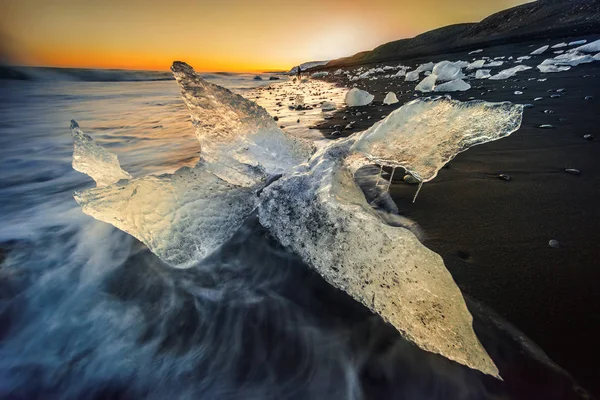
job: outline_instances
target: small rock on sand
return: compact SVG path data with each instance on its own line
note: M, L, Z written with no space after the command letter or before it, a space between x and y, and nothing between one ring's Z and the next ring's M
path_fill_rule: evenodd
M552 248L556 249L560 247L560 245L558 241L554 239L553 239L549 241L549 246Z

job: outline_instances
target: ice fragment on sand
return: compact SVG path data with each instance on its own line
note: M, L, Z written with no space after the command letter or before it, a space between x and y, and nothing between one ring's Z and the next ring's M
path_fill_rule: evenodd
M479 69L481 70L477 70L476 73L475 78L478 79L486 79L490 77L491 75L491 70L489 69Z
M383 101L383 104L389 105L394 104L399 102L395 93L389 91Z
M455 80L438 85L434 89L435 92L448 92L461 91L465 91L471 88L471 85L460 79Z
M434 68L435 64L433 62L429 62L429 63L422 64L415 70L421 72L430 71Z
M563 72L568 70L572 68L569 66L560 66L549 64L541 64L536 67L543 73L550 73Z
M574 51L585 53L595 53L600 52L600 39L595 41L573 49L571 50Z
M420 71L416 70L414 71L413 71L406 73L405 80L406 81L410 82L418 80L419 78Z
M504 61L491 61L493 62L485 63L483 67L487 68L498 67L503 65L504 63Z
M325 71L320 71L322 72L316 72L312 74L311 73L311 78L318 78L325 77L329 75L329 73Z
M322 111L332 111L336 109L336 104L332 102L324 101L321 106Z
M532 55L538 55L543 53L550 47L548 44L537 49L530 53Z
M346 93L345 98L345 102L348 106L352 107L359 106L364 106L369 104L373 101L374 97L373 95L365 91L355 88L354 88Z
M479 50L475 50L468 53L470 55L480 53L484 50L482 49L477 49Z
M568 46L575 46L582 45L588 42L586 41L588 40L580 40L578 41L573 41L568 43Z
M515 67L507 69L501 71L497 74L490 77L489 79L492 80L498 80L507 79L515 75L519 72L531 69L532 67L527 66L523 65L520 65Z
M556 45L551 46L552 49L556 49L566 47L568 46L567 43L561 42L563 43L554 44Z
M99 145L89 136L83 133L76 121L72 120L70 127L74 142L74 149L72 163L73 169L88 175L95 181L98 186L106 186L117 182L122 179L130 179L131 177L128 173L121 169L117 156L109 152Z
M485 63L485 60L476 60L469 64L466 68L468 70L478 69L483 67Z
M437 75L433 73L432 74L423 79L414 89L423 92L430 92L434 90L435 84L437 79Z
M464 74L462 72L462 64L457 63L448 61L441 61L434 66L432 72L437 75L437 80L441 82L451 81L463 78Z
M509 135L519 128L522 120L523 106L509 103L490 103L481 101L461 102L443 97L413 100L391 113L387 118L361 133L357 134L356 141L353 146L354 151L365 155L367 159L377 164L393 167L403 167L423 182L427 182L434 178L439 170L457 154L475 145L497 140Z

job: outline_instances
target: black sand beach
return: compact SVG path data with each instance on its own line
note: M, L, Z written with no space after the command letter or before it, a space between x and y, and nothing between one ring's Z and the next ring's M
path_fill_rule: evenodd
M600 65L596 63L579 65L566 72L542 74L534 66L552 55L550 51L522 63L534 67L506 80L470 80L472 87L469 91L450 93L453 98L464 101L472 97L488 101L510 101L535 106L525 109L522 128L505 139L479 146L460 154L431 182L425 184L416 202L411 203L417 186L402 183L402 173L396 173L391 193L402 213L420 224L426 235L425 244L441 255L463 293L491 307L540 345L553 360L572 374L585 388L600 396L600 370L597 361L600 356L600 289L600 248L598 244L600 223L600 133L598 129L600 106ZM318 127L325 137L335 139L333 126L355 121L355 129L342 131L342 136L361 131L413 98L416 82L404 82L404 78L349 81L330 75L325 79L349 87L356 86L375 95L375 102L368 106L340 110ZM404 64L413 67L425 62L447 60L472 60L479 57L524 56L542 45L580 39L575 37L490 47L479 54L456 53L385 63L376 66ZM393 105L383 105L382 100L388 91L395 91L400 101ZM493 69L493 73L514 66L509 63ZM559 248L549 247L549 240L558 240ZM569 168L580 170L579 176L564 171ZM552 124L554 129L539 129L541 124ZM507 174L512 178L508 181L499 178L498 174ZM550 98L559 89L564 89L557 98ZM583 139L587 134L595 136L593 140Z

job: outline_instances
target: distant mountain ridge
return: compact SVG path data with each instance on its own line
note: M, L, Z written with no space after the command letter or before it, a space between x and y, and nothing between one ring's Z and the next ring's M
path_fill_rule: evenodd
M349 57L333 60L326 64L326 68L356 65L395 60L413 58L435 53L459 51L474 49L478 46L491 45L506 42L517 42L527 40L534 37L545 38L563 35L564 37L592 33L600 33L600 0L540 0L495 13L477 23L466 23L447 26L423 33L413 38L394 41L381 45L370 51L361 52ZM312 68L313 70L325 68Z

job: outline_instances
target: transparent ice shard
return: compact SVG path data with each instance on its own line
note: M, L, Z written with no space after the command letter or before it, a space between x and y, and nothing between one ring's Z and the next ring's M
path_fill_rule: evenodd
M527 66L523 65L518 65L518 66L507 69L501 71L497 74L490 77L489 79L492 80L498 80L507 79L515 75L519 72L531 69L532 67Z
M95 181L98 186L106 186L117 182L122 179L130 179L131 177L127 172L121 169L117 156L109 152L99 145L89 136L83 133L76 121L72 120L70 127L74 142L74 149L72 163L73 169L88 175Z
M465 63L459 62L441 61L434 66L433 70L433 74L437 74L437 80L441 82L451 81L463 78L462 65L463 67Z
M445 92L464 91L469 90L472 86L461 79L457 79L455 80L438 85L434 89L435 92Z
M370 161L377 164L392 167L403 167L423 183L433 179L444 165L458 154L473 146L503 138L518 130L522 121L523 106L510 103L492 103L481 101L462 102L442 97L418 99L404 105L367 130L357 134L352 148L354 152L363 154Z
M437 80L437 76L434 72L432 74L423 79L415 88L415 90L419 91L424 92L424 93L433 91Z
M475 79L486 79L490 77L491 75L491 70L489 69L480 69L476 71Z
M412 81L416 81L419 79L420 71L416 70L408 72L405 75L405 81L412 82Z
M255 207L256 191L263 186L259 184L253 187L238 186L225 181L209 171L200 164L193 168L184 167L174 173L157 176L147 176L119 182L113 185L84 190L75 193L75 199L81 205L83 212L99 220L110 224L130 234L148 246L151 251L173 267L182 268L190 267L216 250L231 237Z
M481 59L483 60L477 60L469 64L466 68L468 70L479 69L483 67L485 63L485 60Z
M530 53L532 55L539 55L545 52L550 47L549 45L545 45L535 50Z
M573 49L571 50L574 51L584 53L595 53L600 52L600 39L595 41ZM577 42L572 42L575 43Z
M196 131L196 135L201 144L201 160L209 165L212 172L226 181L238 185L251 186L271 175L279 174L308 158L314 151L313 146L304 140L290 136L281 131L274 120L264 108L224 88L206 81L199 77L190 65L175 61L171 67L177 82L180 86L183 99L188 108Z

